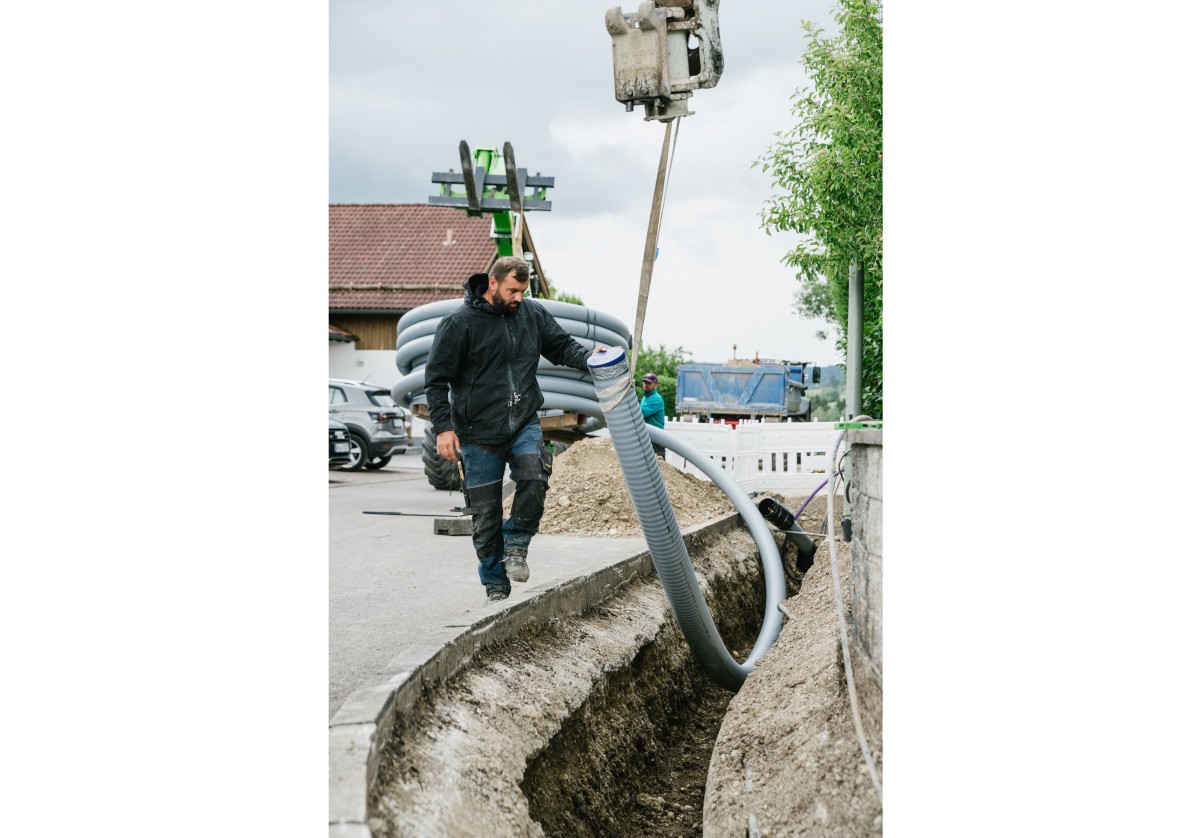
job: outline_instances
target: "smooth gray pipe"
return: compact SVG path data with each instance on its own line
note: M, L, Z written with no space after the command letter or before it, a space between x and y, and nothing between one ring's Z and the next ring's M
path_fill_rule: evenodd
M436 301L419 306L405 313L399 320L397 324L397 336L413 323L431 317L440 317L453 311L463 304L465 298L461 296L453 299Z
M434 341L434 334L429 334L404 342L396 351L395 363L400 371L405 374L410 373L415 365L413 362L420 356L426 357Z
M412 344L406 344L397 350L396 360L397 368L406 375L427 363L428 351L432 344L432 335L415 340ZM608 346L612 344L583 337L575 337L576 341L589 351L599 345ZM539 369L551 368L556 365L542 357L539 361ZM556 367L563 370L580 371L565 367Z
M617 456L655 567L680 629L701 666L717 685L736 693L757 661L777 639L783 619L777 606L786 596L786 585L775 539L741 488L709 458L661 430L646 425L632 389L628 361L622 348L614 348L592 354L587 362L595 383L597 400L607 422ZM758 545L766 586L766 605L763 624L758 640L744 664L733 660L715 625L692 566L651 445L652 438L662 442L701 468L733 501Z
M595 339L606 345L619 345L628 350L629 338L607 328L593 323L556 315L556 320L563 329L573 336ZM413 321L397 334L396 347L398 349L405 344L420 338L433 334L444 315L440 314Z
M403 377L391 387L392 396L397 403L410 406L425 393L425 368L434 333L441 319L464 305L461 298L425 304L410 311L398 320L396 364ZM582 413L596 421L585 427L587 433L604 426L603 415L597 407L590 374L572 368L557 366L545 358L539 358L537 371L538 383L545 400L544 409L558 409ZM598 345L628 347L628 329L617 318L571 303L540 299L535 302L543 306L563 328L589 350Z
M537 372L537 379L544 396L548 397L552 393L561 392L590 400L590 409L586 411L574 410L590 416L602 416L594 401L594 386L591 382L590 376L577 370L554 366L543 358ZM404 376L392 386L391 393L394 400L400 405L411 405L416 398L424 394L425 380L425 368L423 364Z
M547 391L552 391L571 396L577 396L585 399L594 398L595 392L594 385L588 382L576 381L570 379L545 376L539 374L536 378L537 383L543 394Z
M627 348L631 343L631 333L627 326L614 316L577 304L554 300L538 299L537 302L545 307L547 311L557 318L567 318L599 326L613 331L624 337L622 342Z
M537 299L538 304L543 305L555 318L566 318L594 324L612 330L625 337L626 344L631 340L628 328L618 318L577 304L547 299ZM453 311L464 302L464 296L452 299L437 301L425 304L409 311L399 319L397 326L397 335L403 332L407 327L416 322L431 317L440 317Z

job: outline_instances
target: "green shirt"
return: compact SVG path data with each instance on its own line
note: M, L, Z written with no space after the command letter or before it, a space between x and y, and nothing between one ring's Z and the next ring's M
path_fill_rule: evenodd
M653 392L645 393L641 401L641 410L645 422L661 429L665 428L665 403L655 388Z

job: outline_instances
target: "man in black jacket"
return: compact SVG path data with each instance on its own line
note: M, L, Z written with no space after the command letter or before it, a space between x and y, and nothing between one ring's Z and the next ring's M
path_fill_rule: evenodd
M539 527L552 466L552 454L544 447L537 411L545 402L535 379L540 355L555 364L586 371L587 349L570 336L538 302L523 300L529 284L529 266L519 257L504 257L496 261L488 274L474 274L466 281L464 305L440 320L425 368L425 391L439 455L455 462L461 453L472 514L473 543L479 560L478 572L490 603L509 597L510 581L525 582L529 577L527 558L529 542ZM516 485L510 517L503 521L502 482L506 462Z

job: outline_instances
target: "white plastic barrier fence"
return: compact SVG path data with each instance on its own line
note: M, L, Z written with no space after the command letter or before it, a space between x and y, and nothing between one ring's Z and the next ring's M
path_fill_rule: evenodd
M666 422L666 431L679 437L708 456L725 471L746 491L812 491L828 477L829 455L838 435L835 422L803 422L787 423L752 421L739 423L736 427L714 423L683 422L671 420ZM668 463L700 479L708 480L701 471L668 449L666 457Z

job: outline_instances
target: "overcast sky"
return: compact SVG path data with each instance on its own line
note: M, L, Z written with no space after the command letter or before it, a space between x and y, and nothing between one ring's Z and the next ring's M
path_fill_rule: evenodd
M457 170L460 139L474 148L513 143L518 166L556 178L548 195L554 209L527 215L543 267L556 287L634 327L643 251L664 126L644 120L641 106L628 114L614 96L611 40L602 20L611 0L546 3L525 0L503 3L442 4L372 0L340 0L330 4L330 202L425 203L433 192L432 172ZM736 354L831 364L842 361L832 341L815 338L822 323L803 320L793 312L794 272L779 261L797 240L793 235L768 235L759 227L759 211L771 192L770 178L751 164L791 122L790 95L807 81L800 62L806 41L800 22L810 20L831 31L832 0L726 0L717 17L726 66L717 87L696 91L689 102L694 114L681 121L643 333L645 345L684 346L696 361L720 362Z

